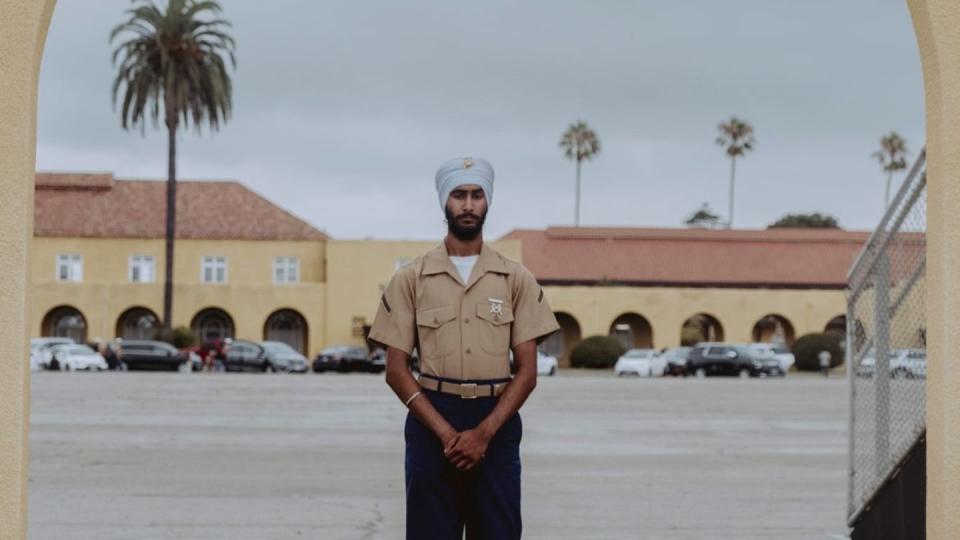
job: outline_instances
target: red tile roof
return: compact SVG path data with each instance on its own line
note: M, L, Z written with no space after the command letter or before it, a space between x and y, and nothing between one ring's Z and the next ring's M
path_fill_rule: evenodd
M34 235L40 237L159 238L165 237L166 203L166 181L117 180L109 173L36 173ZM235 181L201 181L179 180L177 184L177 203L176 236L182 239L261 240L325 240L327 235Z
M542 284L595 284L604 282L656 286L809 288L843 289L847 282L847 273L871 233L818 229L732 230L627 228L584 228L552 227L545 230L514 230L503 239L521 239L523 262Z

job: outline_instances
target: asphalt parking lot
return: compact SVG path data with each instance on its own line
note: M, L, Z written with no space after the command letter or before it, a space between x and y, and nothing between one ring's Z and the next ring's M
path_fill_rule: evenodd
M29 539L403 539L403 407L389 392L380 375L299 375L39 372L32 375ZM610 373L564 373L542 381L524 409L524 537L532 539L773 539L843 538L847 457L846 385L843 380L794 375L782 380L617 379Z

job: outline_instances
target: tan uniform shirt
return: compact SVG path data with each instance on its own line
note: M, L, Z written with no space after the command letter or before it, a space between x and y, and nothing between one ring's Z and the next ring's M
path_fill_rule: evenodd
M532 274L520 264L506 258L488 246L483 246L468 283L464 284L448 255L445 244L441 244L397 271L384 292L369 336L372 341L410 353L418 347L421 373L450 379L465 380L500 379L510 377L509 350L522 342L542 339L558 330L559 326L541 288Z

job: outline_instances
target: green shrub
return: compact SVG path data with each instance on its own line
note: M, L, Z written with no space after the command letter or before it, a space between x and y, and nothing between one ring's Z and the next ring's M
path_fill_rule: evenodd
M681 333L681 346L693 346L705 340L702 330L697 325L682 326Z
M842 346L843 335L835 332L813 333L805 335L796 340L791 348L795 358L797 370L810 371L820 371L819 353L824 350L830 351L831 355L830 368L841 365L844 361L844 352Z
M168 343L178 349L190 347L196 344L198 340L196 335L191 328L184 326L179 326L168 332L162 328L158 329L155 334L154 339Z
M585 339L575 346L571 353L570 363L572 367L583 368L603 369L612 368L619 357L624 354L625 349L617 339L609 336L593 336Z

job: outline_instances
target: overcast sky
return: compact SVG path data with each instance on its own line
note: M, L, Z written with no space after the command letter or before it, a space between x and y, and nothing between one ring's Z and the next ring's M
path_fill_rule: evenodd
M401 2L222 0L238 44L233 119L217 133L180 133L178 175L185 179L235 179L337 238L437 238L445 231L433 183L435 168L447 158L469 155L487 157L497 170L496 190L485 236L493 239L513 229L572 224L574 200L574 167L556 146L568 123L583 118L597 131L602 153L583 167L582 225L676 227L705 201L719 214L726 215L729 161L714 141L718 123L736 114L754 124L758 145L738 166L735 226L759 229L787 213L820 211L835 215L846 229L872 229L882 213L884 176L871 155L883 134L895 129L906 138L913 158L923 144L923 94L919 59L906 3L900 0L758 0L462 2L412 0ZM40 81L38 170L111 171L121 178L166 178L166 134L160 130L124 132L110 99L113 70L107 38L111 28L122 20L130 0L58 0L47 42Z

